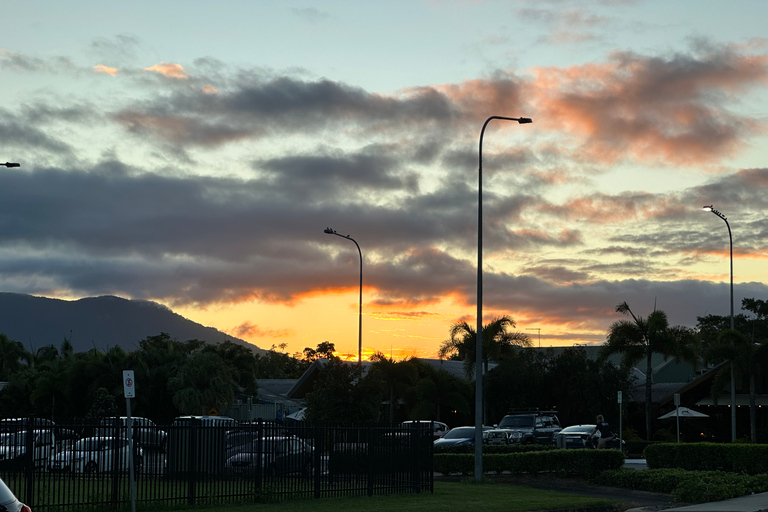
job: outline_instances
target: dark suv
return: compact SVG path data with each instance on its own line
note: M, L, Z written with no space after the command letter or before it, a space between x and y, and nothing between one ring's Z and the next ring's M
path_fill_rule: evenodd
M502 419L497 428L517 431L521 433L520 440L520 444L554 444L555 434L561 430L559 420L554 411L537 411L525 411L513 412L507 415Z

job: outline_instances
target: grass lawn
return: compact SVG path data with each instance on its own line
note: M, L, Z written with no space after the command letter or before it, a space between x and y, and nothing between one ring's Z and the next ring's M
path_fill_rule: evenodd
M220 512L223 508L228 512L253 512L254 510L288 512L338 512L342 510L363 510L367 512L461 512L465 511L506 512L582 508L587 507L609 507L618 503L607 499L584 497L552 491L542 490L502 483L476 483L472 480L463 482L435 482L435 494L375 496L291 500L280 503L200 506L193 509L174 507L173 510L193 510L197 512ZM163 511L158 507L153 507L147 510Z

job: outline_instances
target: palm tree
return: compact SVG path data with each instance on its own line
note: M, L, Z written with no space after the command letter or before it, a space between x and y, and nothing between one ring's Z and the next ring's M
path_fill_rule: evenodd
M616 321L610 326L606 343L600 352L603 358L615 353L623 353L622 366L631 368L644 359L646 360L646 397L645 401L646 419L646 433L647 441L651 439L652 372L652 357L654 353L660 354L666 359L670 357L687 362L695 368L698 366L698 338L693 330L682 326L670 327L666 313L660 310L655 310L646 318L635 316L626 302L616 305L616 311L632 317L633 321L623 320Z
M765 362L768 355L768 343L754 343L748 338L736 330L726 329L718 335L716 342L709 346L704 355L705 361L709 363L727 361L732 362L736 378L749 377L750 434L751 442L757 443L756 423L755 390L755 377ZM719 370L712 385L712 398L716 405L718 395L726 387L726 383L730 381L730 365L723 367Z
M506 359L513 355L516 348L532 346L530 338L527 334L516 332L510 332L506 329L517 326L511 316L503 316L495 318L491 323L482 327L483 349L482 373L488 373L489 361L500 361ZM465 361L465 369L468 378L473 379L475 370L476 346L477 333L467 322L459 322L452 325L450 331L450 339L444 341L438 351L440 358L451 357Z
M379 351L369 358L372 363L368 376L371 379L380 379L383 384L386 388L389 396L389 422L394 423L395 402L398 395L402 395L408 387L414 385L418 378L418 374L417 369L411 361L407 359L398 362Z

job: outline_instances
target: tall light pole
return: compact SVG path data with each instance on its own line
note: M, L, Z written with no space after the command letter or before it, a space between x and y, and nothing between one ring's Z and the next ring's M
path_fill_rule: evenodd
M342 235L330 228L326 228L323 233L336 235L354 242L357 248L360 258L359 290L358 339L358 361L360 365L362 361L362 287L363 279L362 281L363 262L361 250L359 245L350 235Z
M711 212L722 219L725 222L728 229L730 248L730 326L731 330L735 330L734 316L733 293L733 245L732 234L730 226L725 215L713 208L713 204L708 206L703 206L702 210ZM735 376L735 370L733 360L730 364L731 398L731 418L732 442L736 441L736 409Z
M516 118L496 116L491 116L484 123L480 133L479 143L478 204L478 240L477 263L477 317L475 373L475 451L474 472L476 481L481 481L483 472L482 449L482 427L483 423L482 374L483 349L482 322L482 306L483 300L482 291L482 152L484 131L489 122L494 119L512 121L524 124L532 123L531 118Z

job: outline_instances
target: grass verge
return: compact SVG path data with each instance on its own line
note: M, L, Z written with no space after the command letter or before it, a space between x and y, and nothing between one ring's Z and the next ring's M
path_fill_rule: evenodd
M172 510L192 510L196 512L254 512L254 510L266 512L276 511L283 512L337 512L341 510L364 510L368 512L431 512L462 511L505 512L548 510L614 510L618 502L607 499L582 496L501 483L485 482L464 481L460 482L435 482L435 494L423 493L421 494L327 498L309 500L305 499L285 501L280 503L250 503L244 504L200 506L192 508L174 507ZM172 509L154 507L145 509L141 508L140 512L170 510Z

